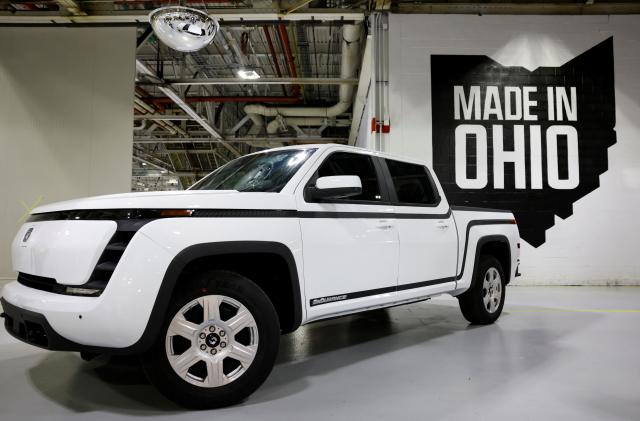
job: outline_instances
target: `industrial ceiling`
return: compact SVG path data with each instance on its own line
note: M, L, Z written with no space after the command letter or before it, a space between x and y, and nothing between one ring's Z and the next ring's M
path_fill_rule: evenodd
M133 190L168 190L185 188L209 172L238 156L265 148L291 144L328 142L353 143L361 110L353 104L359 84L368 83L368 68L362 65L366 49L366 18L372 11L379 10L407 13L538 13L577 14L640 13L640 4L636 1L553 1L523 2L485 1L481 2L455 1L448 2L388 0L302 0L280 1L249 0L167 1L143 0L42 0L38 1L0 1L0 25L133 25L137 26L136 80L133 109ZM148 23L148 13L158 7L177 4L204 10L219 19L221 28L211 44L197 52L183 53L169 49L156 39ZM261 77L256 80L241 79L238 70L253 71Z

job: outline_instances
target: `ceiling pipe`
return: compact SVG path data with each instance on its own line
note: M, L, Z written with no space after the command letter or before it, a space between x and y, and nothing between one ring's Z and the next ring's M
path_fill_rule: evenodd
M272 107L260 104L252 104L244 106L244 110L256 125L261 125L262 116L269 117L283 116L284 117L317 117L330 118L335 117L345 112L351 107L354 90L354 86L350 84L340 84L339 93L339 99L337 103L329 107ZM341 71L341 78L350 79L355 77L357 73L359 54L359 42L361 34L361 24L345 24L342 30L342 48Z
M146 126L147 122L144 120L142 120L138 125L134 125L133 128L134 131L138 131L143 130Z
M134 110L138 112L141 115L152 115L157 113L157 110L149 105L139 98L137 92L134 101ZM169 132L173 134L177 133L186 136L187 134L185 131L176 125L169 121L158 121L158 125Z
M252 103L257 102L261 103L265 102L276 103L282 103L291 104L300 102L299 98L284 96L189 96L184 98L184 102L189 103L214 102L219 103ZM157 104L169 104L174 102L170 97L147 97L143 99L147 102Z
M279 65L279 61L274 47L270 33L269 26L265 24L263 27L263 31L265 35L268 45L269 49L276 72L279 78L282 78L282 73ZM283 95L287 95L286 88L282 86Z
M281 22L277 26L278 32L281 40L285 55L290 75L293 79L297 77L297 72L295 66L294 58L292 53L287 30L286 24ZM295 84L297 85L293 85L292 96L297 97L300 95L300 85Z
M158 86L158 89L168 97L172 99L174 103L190 116L208 132L213 138L220 139L223 146L231 152L236 157L242 156L237 149L226 142L224 142L222 136L203 118L180 97L177 92L168 86ZM138 72L152 78L157 78L157 75L139 60L136 60L136 68Z
M275 134L279 131L289 126L322 126L327 120L321 117L290 117L288 118L278 117L273 120L267 125L267 134Z

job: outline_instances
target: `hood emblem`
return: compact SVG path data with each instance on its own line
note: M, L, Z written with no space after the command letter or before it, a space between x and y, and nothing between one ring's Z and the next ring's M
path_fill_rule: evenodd
M23 238L22 242L24 243L28 241L34 229L35 228L29 228L26 232Z

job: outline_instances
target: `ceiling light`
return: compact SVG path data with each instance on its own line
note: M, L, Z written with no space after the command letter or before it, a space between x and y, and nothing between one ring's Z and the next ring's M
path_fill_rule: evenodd
M219 25L217 21L201 10L179 6L170 6L157 9L151 12L149 20L156 36L165 44L171 48L183 52L191 52L196 51L210 44L219 29Z
M237 75L242 79L255 80L260 78L260 75L254 70L241 69L237 71Z

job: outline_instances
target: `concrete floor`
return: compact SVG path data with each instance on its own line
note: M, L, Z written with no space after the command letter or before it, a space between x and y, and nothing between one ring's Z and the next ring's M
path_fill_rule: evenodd
M413 420L547 420L640 420L640 287L509 287L505 311L496 325L471 328L461 317L455 300L447 298L313 324L282 338L279 361L267 382L242 405L209 412L187 412L168 403L149 385L136 365L124 363L84 362L75 354L46 352L14 341L3 329L0 335L0 420L110 420L155 419L278 420L320 419Z

